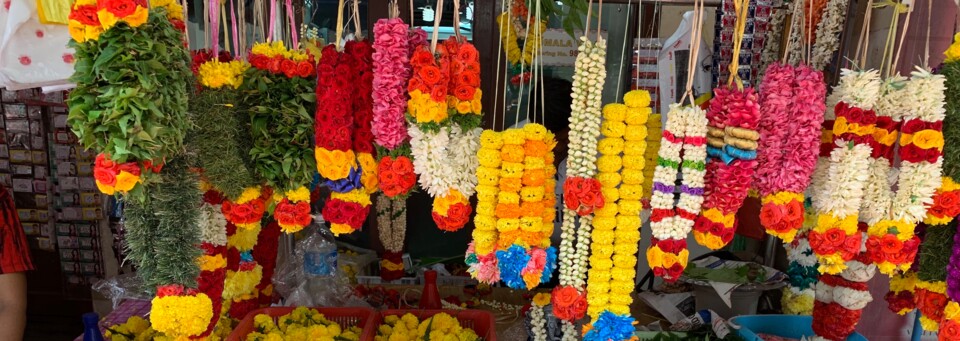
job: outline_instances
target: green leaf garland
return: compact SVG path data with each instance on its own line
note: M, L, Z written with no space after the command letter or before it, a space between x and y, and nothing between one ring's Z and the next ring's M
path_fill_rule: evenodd
M247 119L246 114L237 109L237 92L232 89L204 89L197 92L190 102L192 119L196 124L196 129L192 130L187 142L190 149L197 152L199 165L203 170L203 175L206 180L229 199L236 200L245 188L258 185L260 181L255 177L250 156L247 152L251 149L249 131L243 123Z
M155 8L150 11L148 22L135 29L122 22L101 34L98 40L81 43L71 42L70 46L76 49L76 71L71 79L78 87L71 92L67 102L70 108L68 122L84 147L108 154L117 162L160 160L182 153L184 136L187 125L187 80L189 55L183 45L182 34L169 22L164 8Z

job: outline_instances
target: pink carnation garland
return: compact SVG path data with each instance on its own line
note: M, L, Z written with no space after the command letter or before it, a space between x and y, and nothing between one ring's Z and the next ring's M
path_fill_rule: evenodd
M380 19L374 26L375 37L373 59L374 76L373 83L373 98L374 102L372 130L377 144L391 150L403 144L408 138L404 113L406 109L406 84L410 75L408 27L399 17L391 19Z

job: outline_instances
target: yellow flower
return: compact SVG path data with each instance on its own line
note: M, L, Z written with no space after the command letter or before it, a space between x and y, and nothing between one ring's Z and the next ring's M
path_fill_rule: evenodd
M511 162L502 162L501 167L501 177L506 178L521 178L523 174L525 167L523 163Z
M635 126L631 125L628 129L625 130L624 135L624 139L629 142L640 142L644 141L647 136L647 130L646 126L640 125Z
M147 8L141 6L137 6L136 10L130 15L121 19L132 27L138 27L142 25L147 22L149 12Z
M601 192L606 202L613 202L619 199L620 195L619 189L615 188L601 188Z
M302 186L294 190L287 191L285 194L287 199L292 202L309 202L311 193L306 187Z
M378 189L377 162L371 153L357 153L357 160L362 172L361 177L361 181L365 190L370 194L376 193Z
M616 103L612 103L604 106L602 109L603 118L608 121L622 122L626 119L627 106L622 104Z
M628 169L624 168L622 172L623 176L621 181L625 184L634 185L638 185L643 183L644 177L642 170L636 169Z
M349 234L355 231L351 226L347 224L331 223L331 232L332 232L336 235L345 234Z
M922 130L913 134L913 143L917 146L923 149L928 149L937 148L938 150L942 150L944 145L943 133L935 130L927 129L926 130ZM904 134L904 138L905 137L910 134Z
M502 132L503 143L509 145L523 145L526 139L525 132L521 129L509 129Z
M253 187L249 187L245 188L241 194L234 202L238 204L244 204L249 202L260 197L262 194L260 186L255 186Z
M346 178L349 174L351 168L356 168L356 156L352 150L343 151L341 150L328 150L324 148L315 148L315 155L318 171L323 178L337 180Z
M950 301L947 305L944 310L944 318L948 320L952 320L956 321L960 316L960 305L956 302Z
M922 330L934 332L939 330L939 323L935 320L929 318L925 316L921 316L919 319L921 327L924 329Z
M946 282L942 281L931 282L927 281L918 280L915 287L942 294L946 294Z
M614 173L619 171L622 166L622 160L619 156L613 155L603 155L598 158L596 163L599 171L605 173Z
M482 131L480 138L480 142L481 148L487 148L497 150L501 148L504 142L501 133L489 129Z
M622 122L618 121L604 121L601 125L601 132L603 136L608 137L623 137L626 129L626 125Z
M635 215L639 216L639 215L643 208L642 202L638 200L618 200L619 209L620 213L626 215Z
M101 181L96 181L96 184L99 190L103 193L107 195L114 195L116 191L114 186L105 185L100 182Z
M945 62L954 62L960 60L960 33L956 33L954 37L954 41L944 53L946 57Z
M127 192L133 189L140 180L140 176L135 175L131 173L125 171L121 171L116 177L116 183L113 187L118 191L123 192Z
M600 230L612 230L616 227L617 221L616 217L595 217L593 221L593 225L595 229Z
M646 162L644 157L638 156L627 155L622 158L622 163L624 168L635 169L643 169ZM644 142L632 142L635 143L646 145Z
M529 140L538 141L543 141L547 136L547 129L543 125L530 123L532 124L526 124L522 129L525 139Z
M251 250L256 243L260 231L259 224L250 228L238 228L235 234L228 237L228 245L237 249L241 252Z
M624 151L624 143L622 139L616 138L604 138L599 141L597 148L598 152L603 155L618 155Z
M820 273L831 274L833 275L838 274L842 271L847 267L845 263L840 254L834 254L826 256L819 257L820 264L818 270Z
M351 191L343 193L337 192L331 192L331 199L338 199L347 202L357 203L363 206L367 206L371 204L370 196L360 189L356 189Z
M642 187L638 184L628 184L625 182L619 187L620 198L627 200L638 200L642 199Z
M207 328L208 323L213 316L213 309L212 302L206 294L200 293L193 296L173 296L157 297L152 300L150 318L153 328L171 337L190 336L195 336L204 332Z
M262 266L258 264L252 270L246 271L232 271L228 270L224 284L223 299L229 300L241 297L253 293L262 278Z
M647 107L651 104L651 99L650 95L648 91L640 90L633 90L626 93L623 98L626 106L631 107Z
M618 208L618 203L608 202L602 207L594 211L594 215L597 217L616 217L619 211Z
M597 175L597 179L600 183L602 187L612 188L617 186L621 183L622 179L621 174L614 172L602 172Z
M216 254L218 255L201 255L197 260L198 265L201 271L214 271L226 267L226 259L222 255Z

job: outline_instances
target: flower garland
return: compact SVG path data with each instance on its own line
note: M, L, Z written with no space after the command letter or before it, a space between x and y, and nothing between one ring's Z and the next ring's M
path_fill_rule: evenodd
M804 65L796 67L774 63L767 70L762 87L761 103L760 144L758 156L757 185L761 195L761 223L769 234L779 237L787 243L792 242L803 225L804 211L803 194L817 165L817 146L820 142L820 127L825 109L823 105L826 88L823 79L822 73Z
M705 196L701 215L697 218L693 233L698 243L713 250L721 248L732 241L735 231L735 215L743 203L749 189L753 173L757 165L756 158L757 141L761 135L756 131L760 118L759 107L756 94L752 88L748 87L742 90L722 87L714 90L715 95L707 112L708 123L707 152L710 158L706 165Z
M399 18L379 19L374 25L373 60L373 91L372 95L374 104L372 130L376 143L385 148L392 150L404 144L408 138L404 116L406 108L406 82L410 76L409 40L407 35L409 27Z
M876 105L877 120L875 126L873 137L870 141L872 151L869 169L869 177L865 187L864 199L860 211L861 219L871 225L877 224L881 220L888 216L888 211L892 202L894 194L889 181L891 166L894 160L894 150L893 146L896 142L899 134L902 113L906 110L910 110L909 105L906 101L908 96L905 85L906 78L895 76L885 80L881 90L882 94Z
M267 208L267 201L272 195L272 190L268 187L255 186L245 188L239 197L233 200L227 199L222 202L221 209L223 214L227 221L239 228L246 229L259 228L261 225L261 220Z
M224 303L228 305L228 315L233 318L242 318L250 311L259 306L259 291L257 287L264 279L265 266L258 263L254 256L254 250L259 243L262 230L261 221L268 205L267 201L273 197L270 187L262 188L258 186L245 189L241 196L234 202L223 200L221 210L227 221L227 265L222 296Z
M503 134L492 130L484 130L480 137L480 148L477 153L479 164L476 172L478 180L478 184L476 188L477 198L476 215L474 219L475 228L472 233L473 240L468 247L466 258L466 262L470 267L468 271L472 277L483 283L494 284L500 280L495 254L497 248L499 221L500 215L505 217L509 214L506 209L497 210L500 190L502 163L501 150L504 145Z
M663 133L654 180L654 193L651 199L651 226L653 238L647 252L647 260L655 275L671 282L676 281L686 267L689 255L686 245L686 238L693 226L702 204L705 172L707 120L702 110L697 107L682 107L678 104L672 104ZM679 201L674 201L678 168L680 168L682 182Z
M133 189L141 180L141 166L134 162L128 162L121 164L116 163L110 156L100 152L95 159L94 172L94 176L97 187L104 194L111 195L118 193L125 194Z
M583 341L598 341L621 340L637 340L636 336L634 336L636 320L628 314L620 315L608 311L602 313L593 324L586 327L583 336Z
M529 290L549 280L556 265L557 258L556 249L550 246L549 238L553 230L552 220L555 215L553 211L555 196L547 195L547 189L556 184L546 179L553 179L556 171L553 166L553 155L552 151L556 144L554 137L544 126L537 124L528 124L522 128L509 130L504 133L504 144L501 150L501 176L496 211L499 236L497 243L496 260L500 278L508 286L515 289L525 288Z
M311 89L314 85L317 67L315 57L301 50L286 48L281 41L271 43L258 43L252 47L248 60L252 66L244 76L241 105L249 110L252 141L253 146L250 153L256 172L275 192L277 205L273 214L286 233L293 233L301 230L310 223L309 206L310 194L304 187L312 182L318 161L309 155L313 154L309 133L314 124L309 116L302 113L313 111L317 97Z
M155 330L173 338L196 336L209 332L208 322L214 315L212 299L205 294L192 289L186 289L180 285L158 286L156 297L152 299L151 306L150 323Z
M643 157L646 147L646 122L651 113L649 92L637 90L625 93L624 104L607 104L603 110L604 121L601 128L603 136L597 147L601 157L597 160L598 176L603 193L610 195L604 207L594 212L590 265L586 290L589 315L595 319L603 312L608 311L618 315L629 314L634 284L637 247L640 237L641 223L640 219L644 162Z
M818 257L820 273L837 274L846 268L845 262L851 260L859 253L861 241L857 226L858 213L862 202L871 151L869 141L872 137L877 117L872 109L879 96L880 88L879 72L875 70L858 72L844 69L842 73L841 81L836 90L841 93L839 102L834 110L836 117L833 126L833 137L836 147L831 153L825 176L813 198L813 203L818 215L818 222L809 235L811 246Z
M112 2L85 0L74 3L70 14L69 29L73 39L69 45L76 50L77 66L97 64L95 69L76 72L70 80L77 84L67 100L70 111L68 122L84 147L110 158L110 165L121 164L123 171L113 167L101 168L97 175L98 188L105 194L112 195L118 192L125 195L132 191L140 198L143 194L137 185L148 179L154 171L153 166L182 153L184 137L188 129L187 108L188 91L186 78L181 76L188 73L189 55L183 44L182 9L177 3L167 0L158 2L150 11L145 3L132 0L119 0ZM122 54L111 54L107 47L139 52L132 57ZM138 70L138 77L131 77L117 70ZM140 126L154 127L142 132ZM141 112L153 113L140 117Z
M531 338L535 341L547 341L547 321L545 318L545 311L546 307L551 301L551 295L548 293L537 293L532 300L532 305L528 312L530 318L531 330L530 329Z
M564 203L561 227L559 286L553 290L553 310L555 315L564 321L564 329L571 329L570 323L582 318L586 312L588 304L585 289L588 258L591 246L591 226L593 222L592 212L604 206L604 196L601 190L601 184L595 177L597 170L597 137L600 133L602 88L606 73L604 62L606 51L606 41L601 38L595 43L583 36L578 50L572 87L571 113L566 178L563 185L563 195ZM563 335L572 335L565 331ZM580 219L580 227L576 225Z
M543 33L546 29L546 22L542 21L535 23L528 19L528 10L524 1L512 0L512 11L504 12L497 17L500 37L506 57L507 61L510 65L523 64L528 65L532 65L534 57L538 54L541 47ZM517 40L519 36L523 36L525 41L522 51L519 47Z
M942 166L942 154L944 143L942 128L945 115L944 77L940 75L933 75L923 69L913 73L911 80L903 87L903 98L894 98L910 104L909 110L902 111L902 133L899 140L900 147L899 152L901 163L897 185L898 190L890 198L882 219L871 225L867 245L868 252L883 274L889 274L897 270L904 271L910 268L916 255L920 240L914 233L914 226L923 220L926 215L927 208L933 201L933 195L940 186ZM878 137L876 141L885 141ZM875 132L875 136L883 135ZM886 177L877 181L885 181Z
M205 332L198 335L202 337L211 334L219 321L223 301L222 296L227 264L226 254L227 250L227 222L221 211L221 204L224 198L216 191L211 188L206 188L201 207L198 222L200 233L201 248L204 253L196 260L201 271L197 278L198 284L197 289L209 297L212 303L212 316ZM210 185L201 182L201 190Z
M951 300L944 309L943 320L938 331L938 340L943 341L960 339L960 304Z
M815 297L815 288L819 273L817 269L817 259L812 250L805 234L801 234L790 243L784 244L789 262L787 273L790 280L790 286L783 289L782 305L785 314L804 315L812 315ZM810 215L811 224L815 222L816 216Z
M657 154L660 148L660 144L662 137L662 119L661 114L651 113L646 124L647 136L646 140L647 147L643 155L644 159L645 165L657 165ZM654 176L656 167L644 167L643 172L644 178L642 187L643 189L643 202L645 207L649 208L650 200L653 190Z
M403 253L404 241L406 229L406 212L405 201L401 200L389 199L385 197L380 197L377 201L377 216L379 237L385 249L385 252L380 263L380 275L382 279L389 281L401 278L404 274Z
M816 25L816 39L813 48L810 63L812 68L816 70L822 70L829 64L833 57L839 46L839 35L843 28L847 14L849 0L828 0L824 7L821 19Z
M895 313L902 316L912 312L916 307L914 292L916 288L917 278L916 272L910 271L901 274L895 274L890 277L890 291L883 297L888 304L888 308Z
M919 319L922 329L926 331L939 331L940 325L944 318L944 310L949 302L946 292L946 284L942 281L931 282L919 280L914 291L915 303L917 309L921 315Z
M479 148L478 142L481 129L477 128L481 114L479 105L481 93L477 87L479 78L479 55L474 46L467 42L459 42L457 37L452 37L437 47L439 58L435 58L425 45L418 47L411 59L414 75L409 82L410 100L407 107L410 126L407 133L411 136L411 153L414 157L414 170L419 176L420 185L434 198L432 214L434 222L444 231L457 231L467 223L472 210L468 200L473 193L477 181L475 172L477 159L460 157L475 154Z
M813 329L817 336L829 340L844 340L853 333L862 315L863 308L873 300L866 283L876 274L876 266L868 263L870 262L862 253L859 258L849 261L842 272L838 275L825 274L821 276L816 288L816 300L813 311Z

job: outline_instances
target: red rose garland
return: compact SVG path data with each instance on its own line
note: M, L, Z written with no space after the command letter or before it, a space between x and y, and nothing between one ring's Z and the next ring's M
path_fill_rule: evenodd
M262 275L261 280L256 287L258 294L260 306L268 306L272 303L273 297L273 275L276 268L279 242L281 231L280 225L275 221L267 224L260 232L257 243L252 251L252 255L256 263L262 265Z
M266 211L267 205L266 201L272 196L272 190L268 187L252 187L244 190L243 194L234 201L223 199L221 207L222 212L227 221L240 228L248 229L260 227L262 217Z
M846 263L844 269L837 275L824 274L820 276L816 288L816 300L813 312L813 329L817 336L834 341L843 341L854 332L866 305L873 300L869 290L868 283L876 273L877 267L871 264L866 254L861 252L864 248L863 242L858 238L858 256ZM866 224L860 224L855 234L865 234Z

